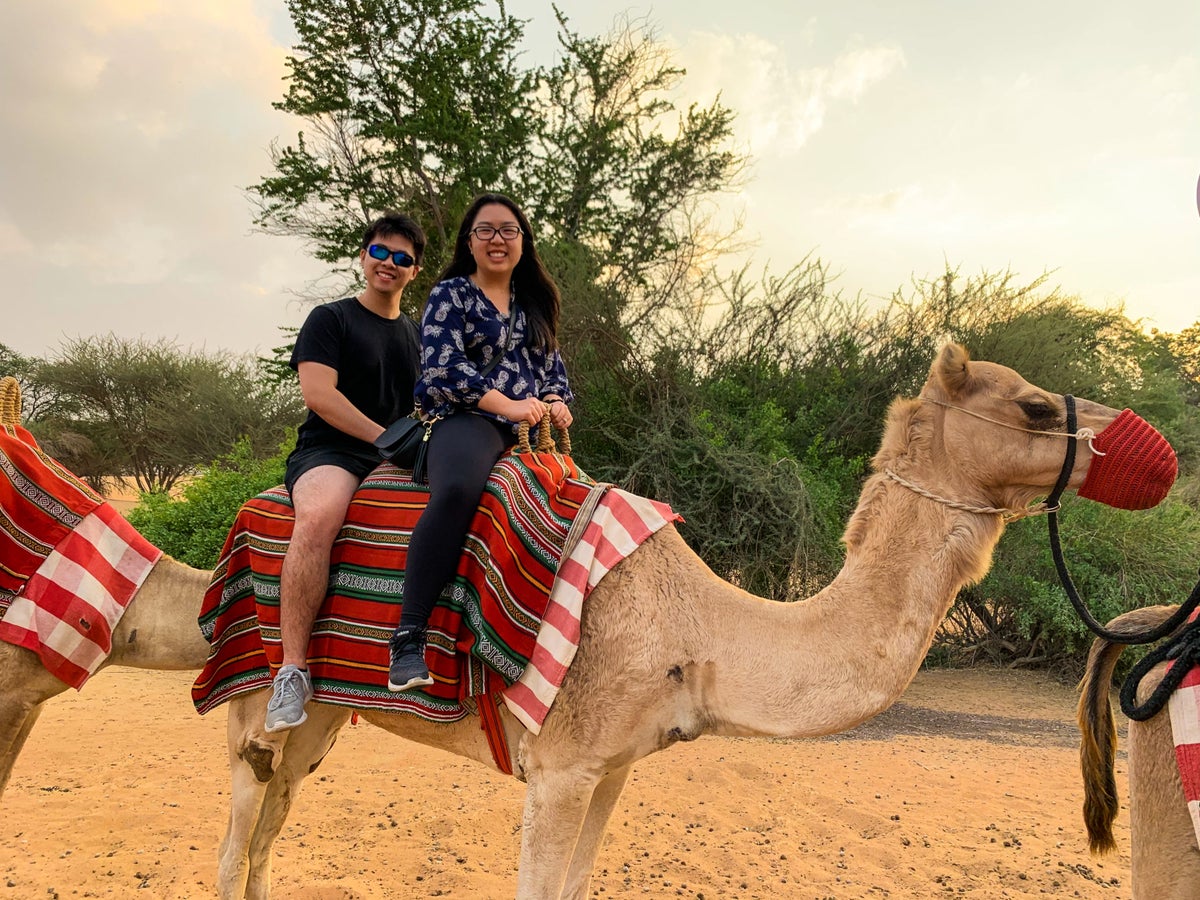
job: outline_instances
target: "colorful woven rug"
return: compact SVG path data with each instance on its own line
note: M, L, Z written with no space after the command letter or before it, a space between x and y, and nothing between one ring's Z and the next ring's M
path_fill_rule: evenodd
M1176 755L1185 797L1196 834L1197 843L1200 847L1200 666L1192 668L1184 677L1169 699L1168 706ZM1194 623L1200 613L1197 609L1188 620Z
M78 690L110 653L112 629L162 554L94 491L41 450L28 432L18 426L0 426L0 639L36 652L47 670Z
M601 519L631 522L629 514L606 512L625 505L625 495L591 483L564 456L534 453L504 457L492 473L467 539L457 574L442 595L430 619L428 662L435 684L425 689L396 694L387 691L388 640L398 620L408 539L427 498L426 487L412 484L406 473L385 463L366 479L354 499L331 556L330 596L319 611L308 652L316 700L348 706L412 713L434 721L456 721L474 710L474 697L501 692L525 676L519 698L507 702L535 731L541 724L577 646L581 598L608 567L674 516L666 506L640 501L653 511L648 525L621 527L620 550L609 551L609 541L594 533L583 564L574 564L575 578L558 589L559 602L550 601L558 564L581 509L595 508ZM293 520L287 493L279 488L261 494L243 506L229 535L201 611L200 624L214 648L192 691L195 704L201 714L238 694L267 686L282 657L279 629L279 575ZM586 547L590 515L578 523L576 548Z

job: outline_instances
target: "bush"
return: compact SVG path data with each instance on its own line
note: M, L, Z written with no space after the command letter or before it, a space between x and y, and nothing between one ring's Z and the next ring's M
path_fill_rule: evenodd
M255 459L248 440L240 440L231 452L213 463L198 477L187 485L178 500L161 493L143 494L139 505L128 512L127 518L145 537L169 555L194 567L208 569L214 567L239 508L247 500L264 490L282 484L287 456L295 439L290 437L275 455L265 459Z
M962 590L936 640L942 652L950 661L967 662L980 658L1009 664L1048 666L1075 675L1082 673L1092 636L1070 603L1053 564L1046 524L1038 517L1013 524L998 546L992 571L979 585ZM1103 624L1123 612L1150 605L1183 603L1196 582L1196 549L1200 544L1200 516L1188 504L1171 499L1148 511L1122 511L1073 497L1065 499L1059 522L1064 555L1074 586L1096 620Z

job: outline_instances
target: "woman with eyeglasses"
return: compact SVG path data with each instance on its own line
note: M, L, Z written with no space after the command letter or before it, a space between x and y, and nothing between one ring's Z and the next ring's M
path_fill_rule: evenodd
M416 389L417 404L426 416L437 420L431 429L427 468L430 498L412 534L408 549L401 620L390 642L389 690L396 691L433 683L424 660L426 625L435 601L455 571L465 537L491 469L502 454L515 443L518 423L538 424L547 414L552 424L563 429L573 422L568 405L572 398L556 338L560 306L559 292L539 258L527 217L510 198L490 192L477 197L466 212L457 234L453 258L432 290L424 310L421 327L421 374Z
M285 481L295 512L295 525L282 567L280 609L283 658L267 709L265 730L272 733L296 727L306 720L305 704L312 698L312 684L307 669L307 653L313 622L327 591L330 552L358 484L380 461L373 441L393 422L411 412L413 392L419 373L419 333L416 323L400 309L402 291L418 274L427 239L419 225L407 215L389 212L366 227L359 254L365 285L361 294L314 307L299 332L290 364L297 371L307 414L287 463Z

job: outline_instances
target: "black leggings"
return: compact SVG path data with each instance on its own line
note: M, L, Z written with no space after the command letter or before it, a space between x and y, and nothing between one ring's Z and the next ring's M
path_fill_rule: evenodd
M509 426L476 414L462 413L448 417L434 425L430 438L427 469L431 496L413 531L408 548L400 626L405 627L424 627L439 595L455 572L467 532L491 470L497 460L516 441Z

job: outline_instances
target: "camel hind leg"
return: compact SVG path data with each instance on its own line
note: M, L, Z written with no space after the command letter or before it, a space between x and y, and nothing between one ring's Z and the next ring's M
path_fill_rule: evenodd
M310 706L308 719L302 726L287 732L268 734L262 729L269 692L263 691L230 702L228 733L232 785L231 806L227 830L219 851L218 893L222 900L268 900L270 892L272 846L286 821L288 813L305 777L314 771L332 747L342 726L350 719L350 709L317 703Z
M17 759L43 708L45 701L66 690L68 686L49 674L32 651L0 641L0 798L5 791Z

